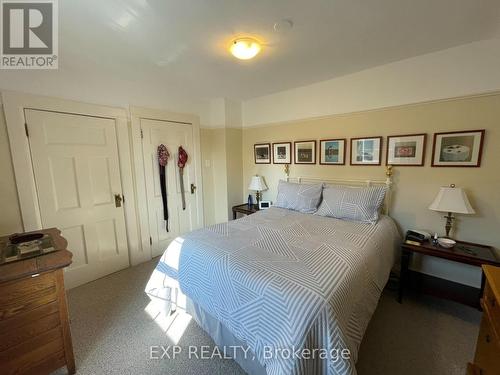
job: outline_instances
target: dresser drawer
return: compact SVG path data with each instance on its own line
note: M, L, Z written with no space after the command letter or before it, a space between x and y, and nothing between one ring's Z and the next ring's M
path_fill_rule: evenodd
M12 318L17 314L31 310L57 300L57 290L54 272L50 272L5 283L0 286L0 321Z
M69 335L69 328L66 320L62 322L62 316L66 317L64 292L61 295L62 285L62 270L58 270L0 284L0 374L33 375L48 374L66 363L66 351L65 342L65 335Z
M484 313L482 318L476 349L476 353L474 361L474 364L481 368L485 374L500 374L500 344L492 327L488 314Z
M59 312L57 309L57 302L54 302L56 308L55 311L47 315L42 315L35 319L27 319L23 317L23 323L16 326L16 317L2 322L9 323L12 321L13 325L4 327L0 332L0 353L7 349L23 343L50 330L60 326L60 321ZM35 309L34 312L39 312L40 309ZM23 316L26 314L20 314L17 316Z
M499 301L495 297L495 296L488 282L485 288L482 304L484 311L484 315L487 316L491 326L492 335L494 340L500 345L500 310Z
M51 372L64 364L64 345L61 327L55 327L22 343L0 352L0 372L2 375L27 374L47 374Z

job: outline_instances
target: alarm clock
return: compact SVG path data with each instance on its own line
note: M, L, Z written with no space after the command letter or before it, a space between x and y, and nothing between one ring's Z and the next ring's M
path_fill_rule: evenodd
M259 208L260 210L267 209L271 207L271 202L269 201L260 201L259 204Z

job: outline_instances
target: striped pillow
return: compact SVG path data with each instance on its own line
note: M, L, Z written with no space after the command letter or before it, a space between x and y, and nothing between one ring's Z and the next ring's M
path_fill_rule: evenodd
M317 209L319 203L321 199L321 195L323 188L323 184L300 184L287 182L280 180L278 186L278 192L276 200L275 207L279 207L297 211L304 213L314 213Z
M383 203L387 188L386 186L360 187L334 186L326 186L323 190L323 200L317 211L317 215L363 222L375 224L379 217L379 211Z

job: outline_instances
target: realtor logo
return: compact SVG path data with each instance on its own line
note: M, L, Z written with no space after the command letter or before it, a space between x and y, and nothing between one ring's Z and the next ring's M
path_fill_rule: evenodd
M58 27L57 0L33 0L29 1L9 0L0 0L1 10L1 38L0 68L5 69L58 69Z

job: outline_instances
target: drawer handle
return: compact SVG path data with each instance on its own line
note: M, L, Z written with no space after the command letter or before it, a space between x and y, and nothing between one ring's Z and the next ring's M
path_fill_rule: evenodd
M486 341L486 343L490 343L491 342L491 338L489 334L488 333L485 337Z

